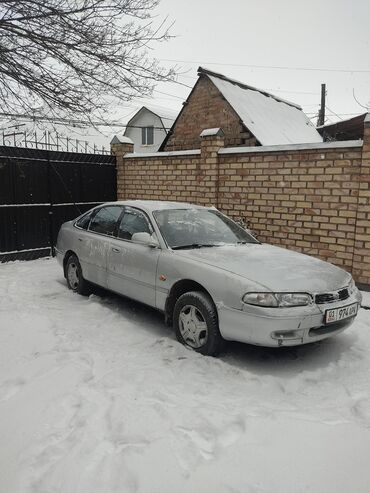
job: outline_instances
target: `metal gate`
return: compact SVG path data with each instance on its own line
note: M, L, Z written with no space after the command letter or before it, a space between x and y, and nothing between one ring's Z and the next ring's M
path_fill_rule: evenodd
M0 146L0 262L18 259L31 259L49 255L53 250L59 229L62 223L71 219L100 203L116 200L116 177L115 156L106 155L60 152L36 149Z

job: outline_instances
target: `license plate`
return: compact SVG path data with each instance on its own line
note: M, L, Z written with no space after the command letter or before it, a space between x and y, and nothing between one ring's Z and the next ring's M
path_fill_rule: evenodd
M326 310L325 317L325 323L331 323L343 320L352 317L356 315L358 310L358 303L354 303L346 306L333 309Z

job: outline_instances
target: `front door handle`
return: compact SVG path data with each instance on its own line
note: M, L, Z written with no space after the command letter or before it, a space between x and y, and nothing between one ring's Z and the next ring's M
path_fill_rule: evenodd
M112 251L115 252L120 252L120 249L118 248L112 247Z

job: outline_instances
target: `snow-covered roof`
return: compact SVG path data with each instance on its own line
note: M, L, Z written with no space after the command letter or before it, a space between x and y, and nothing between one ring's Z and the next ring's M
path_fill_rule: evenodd
M160 118L166 120L170 120L173 122L176 118L178 116L179 110L174 110L154 105L148 105L146 104L142 107L147 109L158 116Z
M228 78L218 73L212 72L200 67L198 72L207 76L222 94L238 115L247 129L254 135L261 145L278 145L323 142L322 138L314 126L299 106L275 96L267 92Z
M131 123L138 117L138 115L146 110L152 113L161 119L164 130L168 131L167 130L172 127L173 124L178 115L178 111L153 105L149 105L145 104L145 105L139 108L130 119L127 123L127 126L124 133L125 135Z

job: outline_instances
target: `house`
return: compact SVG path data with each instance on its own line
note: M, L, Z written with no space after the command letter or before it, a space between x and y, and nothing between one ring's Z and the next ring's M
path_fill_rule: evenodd
M124 134L124 136L131 139L134 144L134 151L139 153L152 152L156 152L166 136L168 131L174 122L178 112L160 107L149 105L151 106L145 105L140 108L128 122Z
M325 141L337 141L354 140L363 139L364 135L364 121L367 114L368 113L364 113L349 119L336 122L318 127L318 131L323 137Z
M200 147L200 140L199 136L204 129L221 127L225 133L225 146L259 146L280 145L323 142L322 137L308 118L303 112L301 107L264 91L229 78L221 74L199 67L198 72L198 79L178 116L159 149L164 151L194 149Z

